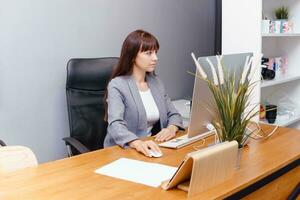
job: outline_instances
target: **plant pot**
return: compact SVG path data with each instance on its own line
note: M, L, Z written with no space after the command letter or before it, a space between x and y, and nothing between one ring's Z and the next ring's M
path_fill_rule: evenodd
M270 30L269 28L270 32L271 33L279 34L281 30L281 20L272 20L270 23Z
M280 33L287 33L288 31L288 20L284 19L279 20L280 22Z
M243 149L243 147L239 147L238 150L237 155L236 166L236 170L240 169L240 165Z

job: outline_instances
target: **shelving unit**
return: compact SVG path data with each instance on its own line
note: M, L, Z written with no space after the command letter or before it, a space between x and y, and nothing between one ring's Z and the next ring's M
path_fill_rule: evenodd
M287 126L294 124L294 123L299 121L300 120L300 116L293 116L288 119L286 120L279 120L277 119L274 124L277 125L286 127ZM263 120L259 122L267 124L269 123L265 120Z
M278 110L283 110L279 103L282 98L289 99L293 104L294 110L298 115L283 118L279 116L275 123L280 126L292 126L296 128L300 128L300 11L300 1L290 0L281 1L275 0L262 0L262 9L263 15L274 19L274 11L275 9L284 5L288 7L291 19L294 23L294 28L293 33L285 33L275 34L271 33L265 34L261 34L261 46L264 57L286 57L288 60L288 67L286 75L283 75L279 78L275 78L274 80L266 81L261 81L261 103L267 102L278 105ZM263 123L267 123L264 119Z
M287 75L285 76L271 80L262 80L261 83L261 88L263 88L276 85L286 83L292 81L299 80L300 78L300 76L298 75Z
M266 34L262 34L262 37L300 37L300 33L278 33L280 34L276 33L270 33Z

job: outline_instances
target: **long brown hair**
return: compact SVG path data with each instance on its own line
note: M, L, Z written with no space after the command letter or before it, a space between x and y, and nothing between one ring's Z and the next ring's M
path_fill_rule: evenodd
M125 75L129 75L132 73L134 64L136 57L139 52L144 52L150 50L159 50L159 43L157 39L150 33L143 30L135 30L128 35L124 41L122 47L119 61L116 67L113 71L111 78L112 79L116 77ZM108 119L107 112L108 107L107 102L107 89L104 96L105 115L104 118L105 122Z

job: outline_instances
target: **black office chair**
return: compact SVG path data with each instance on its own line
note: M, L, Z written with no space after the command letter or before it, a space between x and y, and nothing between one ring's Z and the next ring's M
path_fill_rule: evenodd
M103 142L106 135L107 124L104 120L104 103L103 99L107 85L112 73L113 68L117 63L119 59L114 57L110 57L106 58L90 58L84 59L78 58L69 60L67 67L67 75L66 90L70 132L70 137L63 138L67 146L69 156L75 155L103 148Z
M6 145L1 139L0 142L0 146L6 146Z

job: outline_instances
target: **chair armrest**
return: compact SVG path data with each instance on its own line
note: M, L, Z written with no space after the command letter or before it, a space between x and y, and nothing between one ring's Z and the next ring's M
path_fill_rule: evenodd
M65 141L66 145L70 145L80 152L81 154L84 153L89 152L91 151L76 139L71 137L67 137L62 139Z
M6 145L1 139L0 142L0 146L6 146Z

